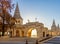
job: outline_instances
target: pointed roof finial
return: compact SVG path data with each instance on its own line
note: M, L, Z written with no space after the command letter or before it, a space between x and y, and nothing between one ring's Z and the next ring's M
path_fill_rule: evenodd
M19 6L18 8L18 3L17 3L14 15L14 18L18 19L22 19L22 17L20 15Z

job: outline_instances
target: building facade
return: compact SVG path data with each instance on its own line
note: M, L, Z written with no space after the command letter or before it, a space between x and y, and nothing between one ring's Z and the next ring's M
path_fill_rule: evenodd
M42 23L37 22L39 21L33 22L29 22L25 24L23 24L23 19L20 14L18 5L17 3L14 15L10 20L11 25L7 25L6 23L6 28L5 35L12 37L23 37L36 38L43 38L48 37L48 28L44 27L44 24ZM0 30L1 30L1 29L0 28Z
M54 19L51 27L51 35L54 36L59 36L60 34L60 30L59 23L57 26Z

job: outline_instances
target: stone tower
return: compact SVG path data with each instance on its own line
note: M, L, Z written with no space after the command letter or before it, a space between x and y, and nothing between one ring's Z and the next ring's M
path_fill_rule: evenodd
M56 26L55 21L54 19L51 27L52 32L53 31L56 31Z
M19 6L18 8L18 3L17 3L14 15L13 17L14 17L16 21L15 20L15 24L19 24L22 25L23 24L23 20L21 16L20 15Z

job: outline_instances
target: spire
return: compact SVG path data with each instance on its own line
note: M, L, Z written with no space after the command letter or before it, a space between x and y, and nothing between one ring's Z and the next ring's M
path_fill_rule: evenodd
M18 4L19 3L17 3L14 15L14 18L18 19L22 19L22 17L20 15Z
M51 27L52 32L53 31L56 31L57 27L56 26L55 21L54 19Z
M54 19L53 22L52 26L56 26L55 21Z

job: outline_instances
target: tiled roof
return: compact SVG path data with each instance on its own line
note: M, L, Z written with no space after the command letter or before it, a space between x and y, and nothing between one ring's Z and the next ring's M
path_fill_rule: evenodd
M22 17L20 15L18 4L16 6L15 12L13 17L17 19L22 19Z

